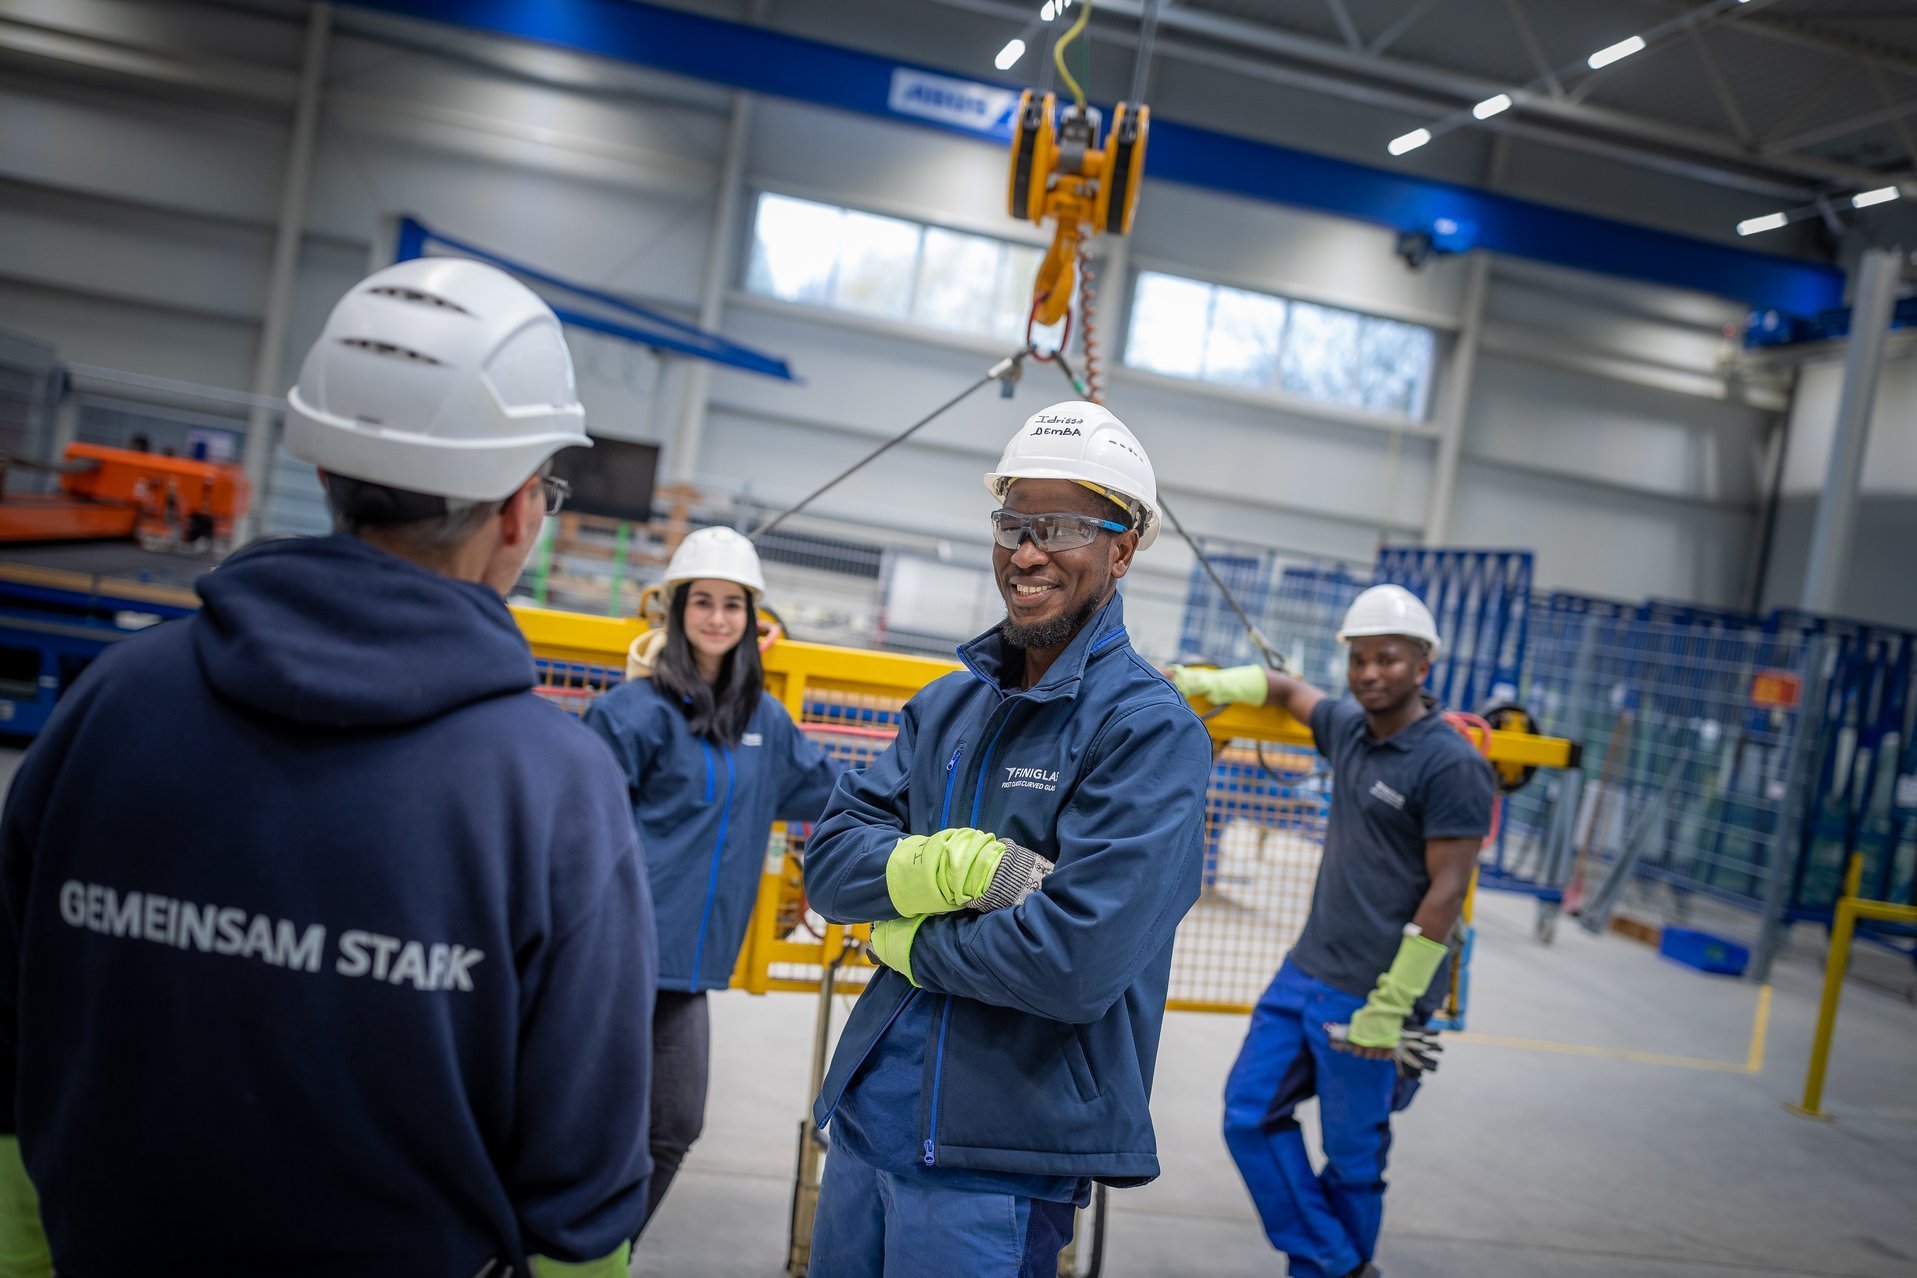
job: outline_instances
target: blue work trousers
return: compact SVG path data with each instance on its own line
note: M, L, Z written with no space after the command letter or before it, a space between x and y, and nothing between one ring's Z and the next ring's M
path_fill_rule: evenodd
M1393 1061L1365 1059L1330 1046L1326 1024L1346 1024L1365 1001L1306 976L1287 960L1256 1006L1246 1038L1226 1084L1224 1130L1226 1142L1273 1245L1289 1257L1293 1278L1341 1278L1372 1258L1381 1225L1391 1113L1407 1104L1416 1083L1400 1079ZM1326 1162L1322 1176L1314 1173L1295 1114L1297 1104L1316 1094Z
M874 1168L843 1149L835 1149L826 1159L814 1225L808 1274L815 1278L1055 1278L1058 1254L1073 1235L1073 1206L1004 1193L978 1192L942 1186L929 1177L898 1175Z

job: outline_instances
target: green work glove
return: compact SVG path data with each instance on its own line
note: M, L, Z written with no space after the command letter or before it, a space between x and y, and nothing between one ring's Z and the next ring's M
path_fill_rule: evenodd
M910 964L910 951L917 932L926 920L925 915L877 922L872 925L869 949L874 959L903 976L917 988Z
M17 1136L0 1136L0 1278L48 1278L53 1273L50 1252L40 1218L37 1193L26 1173Z
M1352 1017L1347 1040L1353 1046L1371 1048L1396 1048L1399 1044L1405 1021L1411 1014L1418 999L1425 993L1448 954L1447 946L1408 929L1391 967L1381 975L1367 1001Z
M899 840L889 857L886 872L889 899L902 918L945 913L968 907L985 911L1018 904L1036 888L1053 864L1022 846L973 828L954 828L923 836L910 836Z
M1169 668L1170 676L1177 690L1188 698L1196 697L1218 705L1231 704L1264 705L1268 696L1269 686L1264 666L1248 665L1221 669L1199 668L1174 665Z
M627 1278L630 1266L630 1242L622 1243L615 1252L595 1260L575 1263L557 1261L541 1256L532 1257L532 1268L535 1278Z

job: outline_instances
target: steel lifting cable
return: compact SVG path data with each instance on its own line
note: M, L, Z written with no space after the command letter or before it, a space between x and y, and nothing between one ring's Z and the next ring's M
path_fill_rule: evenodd
M1238 618L1268 667L1281 673L1288 672L1287 663L1236 599L1204 551L1182 525L1161 492L1157 497L1159 509L1194 555L1215 587ZM1089 385L1080 379L1060 350L1052 358L1078 394L1091 398Z
M1043 18L1043 23L1046 33L1047 48L1040 60L1040 75L1038 90L1040 96L1052 92L1055 73L1052 54L1059 38L1057 18L1060 14L1055 7L1052 18Z
M797 514L818 498L911 436L991 382L1016 378L1025 358L1033 353L1029 345L1001 360L965 389L901 432L887 440L796 503L763 522L747 536L756 543L791 516Z
M1134 71L1130 95L1127 101L1135 107L1145 102L1148 73L1159 15L1160 0L1145 0L1140 17L1139 37L1134 60Z

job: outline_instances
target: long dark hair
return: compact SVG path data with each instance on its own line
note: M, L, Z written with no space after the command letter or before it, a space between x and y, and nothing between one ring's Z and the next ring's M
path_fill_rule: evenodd
M665 643L654 660L652 678L656 686L682 707L692 734L719 744L737 746L762 698L764 680L758 644L758 627L752 592L746 589L748 619L743 637L722 660L716 684L708 684L699 673L694 653L686 635L685 614L692 582L677 585L671 597Z

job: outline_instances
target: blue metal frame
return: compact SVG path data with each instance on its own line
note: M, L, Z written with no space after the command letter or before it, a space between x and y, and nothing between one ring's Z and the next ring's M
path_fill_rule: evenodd
M1836 307L1808 316L1795 316L1775 310L1759 310L1752 313L1746 329L1745 349L1767 349L1797 344L1835 341L1848 337L1852 311L1847 307ZM1889 328L1896 329L1917 326L1917 295L1897 302L1893 309Z
M1844 275L1834 267L1770 255L1178 123L1156 117L1145 169L1149 176L1366 221L1401 231L1430 233L1440 252L1480 248L1568 267L1706 292L1791 316L1812 316L1841 304ZM951 75L768 29L628 0L361 0L359 6L549 44L766 94L973 137L1009 141L1009 119L994 111L921 114L894 108L894 74ZM1003 94L1006 83L964 78L981 96Z
M680 353L724 365L789 381L798 381L784 360L749 348L665 313L637 305L615 295L550 274L469 242L432 230L413 217L401 217L394 261L401 262L426 256L429 246L439 244L465 257L487 262L522 278L579 297L640 323L614 321L573 308L554 306L554 312L563 323L651 347Z
M146 628L123 625L116 618L129 612L168 619L189 615L192 608L0 580L0 647L38 653L37 671L32 696L0 695L0 734L31 737L42 731L73 678L111 645Z
M1515 696L1524 662L1529 623L1533 558L1530 551L1453 549L1412 546L1381 547L1374 570L1374 580L1402 585L1423 600L1432 613L1443 641L1428 681L1433 693L1449 707L1473 713L1490 701Z

